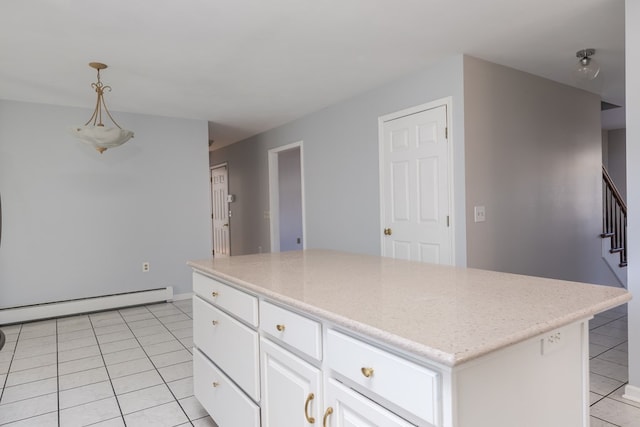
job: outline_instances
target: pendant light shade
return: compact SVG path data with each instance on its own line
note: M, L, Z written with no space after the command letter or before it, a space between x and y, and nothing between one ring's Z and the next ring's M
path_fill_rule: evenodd
M575 71L576 76L580 79L585 80L593 80L597 78L600 72L600 67L599 63L592 58L596 51L591 48L576 51L576 57L579 57L578 65Z
M107 65L95 62L91 62L89 66L97 70L97 82L91 85L97 95L96 105L93 113L89 120L82 126L74 126L71 130L72 134L82 142L95 148L98 152L102 153L108 149L120 146L134 136L133 131L122 129L113 118L108 109L104 100L104 91L111 91L111 87L102 83L100 79L100 71L107 68ZM115 127L107 127L103 124L102 119L103 110Z

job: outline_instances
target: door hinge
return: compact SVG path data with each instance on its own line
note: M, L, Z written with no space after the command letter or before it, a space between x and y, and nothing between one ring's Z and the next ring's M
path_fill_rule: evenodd
M448 127L445 127L445 139L448 139Z
M446 226L449 227L450 227L450 217L448 214L446 217Z

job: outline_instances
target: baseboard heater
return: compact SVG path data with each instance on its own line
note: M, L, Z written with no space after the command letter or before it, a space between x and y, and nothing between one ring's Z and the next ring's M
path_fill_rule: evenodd
M173 287L162 288L101 296L70 300L15 307L0 309L0 325L12 324L44 319L106 310L165 301L173 299Z

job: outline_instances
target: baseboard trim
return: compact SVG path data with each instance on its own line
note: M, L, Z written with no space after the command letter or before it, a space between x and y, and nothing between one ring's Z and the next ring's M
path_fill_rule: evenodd
M625 388L625 391L622 397L629 400L640 403L640 387L638 387L631 385L627 384Z
M47 303L34 305L0 309L0 325L24 322L71 315L145 304L170 300L173 299L173 287L163 288L119 294L65 301Z
M174 294L172 300L174 301L191 299L193 297L193 293L191 292L187 293L177 294Z

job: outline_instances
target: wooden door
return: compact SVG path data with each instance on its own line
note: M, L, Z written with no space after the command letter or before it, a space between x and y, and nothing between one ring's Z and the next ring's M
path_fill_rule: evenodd
M227 200L228 192L228 174L227 165L222 166L211 169L211 185L212 217L213 245L214 257L225 257L230 255L230 228L228 202Z

